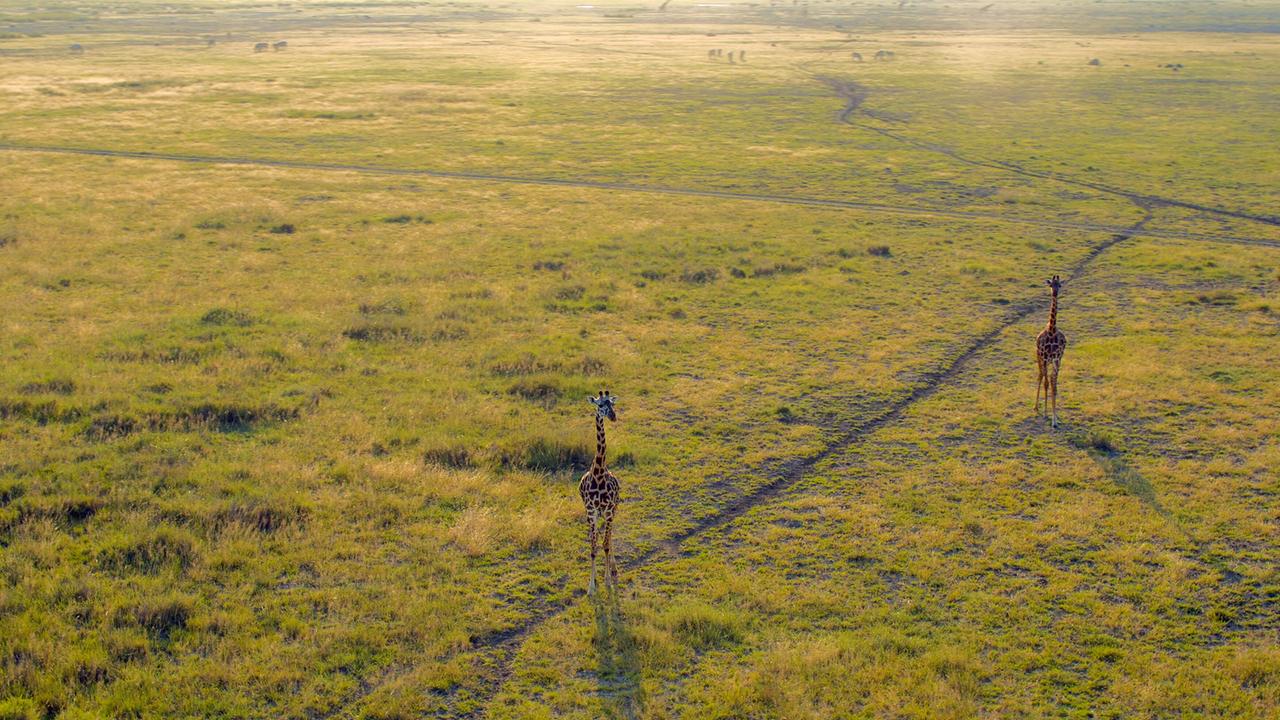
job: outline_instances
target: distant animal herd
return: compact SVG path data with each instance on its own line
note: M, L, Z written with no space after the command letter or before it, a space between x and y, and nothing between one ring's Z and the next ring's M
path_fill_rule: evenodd
M253 52L257 53L264 52L269 50L280 51L287 49L288 45L288 41L280 40L272 43L264 42L256 42L253 46ZM69 46L69 52L73 55L82 55L86 52L83 45L79 43L74 43ZM206 46L212 48L217 44L217 39L209 36L206 40Z
M731 50L726 55L724 49L713 49L708 51L708 58L714 59L717 58L726 58L730 64L746 63L746 55L745 50L736 51L738 59L735 63L735 51Z
M731 64L746 64L746 50L730 50L726 53L725 49L709 49L707 55L708 59L726 59ZM893 51L881 49L874 53L873 60L882 62L895 60L896 56ZM863 62L864 58L861 52L851 52L851 57L854 62Z

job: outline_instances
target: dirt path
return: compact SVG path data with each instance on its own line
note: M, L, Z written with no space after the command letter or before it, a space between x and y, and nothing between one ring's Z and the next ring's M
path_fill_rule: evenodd
M833 440L821 451L768 470L756 470L756 474L770 476L768 482L728 503L717 512L694 525L657 542L652 548L631 558L620 558L619 563L626 573L635 577L650 567L677 556L684 543L730 524L751 510L772 501L800 481L819 463L846 450L872 433L899 420L910 408L932 396L963 370L975 356L994 344L1004 332L1043 307L1042 297L1037 295L1022 300L1008 309L994 328L968 342L947 362L926 375L922 383L869 420L840 425ZM561 616L586 594L579 589L567 599L540 609L518 625L475 638L469 651L491 656L492 676L483 684L480 695L483 709L454 716L460 718L478 718L487 715L487 707L514 673L513 663L525 639L549 621ZM1079 277L1097 258L1116 244L1141 234L1145 226L1152 218L1152 209L1147 207L1143 218L1125 231L1112 235L1094 247L1072 267L1067 275L1069 281ZM360 689L326 717L335 717L344 713L378 687L399 677L411 669L409 665L398 665L382 671L377 679L364 682Z
M827 85L839 96L846 100L846 105L838 114L837 121L846 124L869 95L869 90L855 82L827 76L815 76L814 78Z
M876 213L969 220L982 220L1087 232L1136 235L1158 238L1280 247L1280 241L1254 237L1119 226L1110 224L1008 215L993 211L965 211L940 208L787 195L761 194L587 180L506 175L367 165L281 160L265 158L193 155L151 152L0 143L1 151L79 155L187 163L237 165L372 174L415 176L442 179L593 189L626 192L673 195L857 210ZM1128 198L1145 206L1171 204L1160 199L1149 200L1143 196Z
M868 89L852 81L811 74L812 78L829 87L847 103L838 115L838 121L860 129L869 131L919 149L944 155L966 165L1004 171L1022 176L1090 189L1150 206L1176 207L1280 227L1280 217L1262 215L1211 206L1175 198L1145 194L1101 183L1084 180L1054 172L1033 170L1012 162L968 156L949 146L921 141L891 130L854 121L853 117L868 95Z

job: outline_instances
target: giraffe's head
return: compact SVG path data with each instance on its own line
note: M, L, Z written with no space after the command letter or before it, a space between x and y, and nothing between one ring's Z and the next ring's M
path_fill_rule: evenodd
M1045 283L1051 288L1053 295L1057 295L1062 285L1059 275L1055 275Z
M595 406L597 416L601 418L606 418L612 421L616 421L617 417L614 405L618 396L613 396L606 390L601 390L598 396L593 396L589 397L589 401Z

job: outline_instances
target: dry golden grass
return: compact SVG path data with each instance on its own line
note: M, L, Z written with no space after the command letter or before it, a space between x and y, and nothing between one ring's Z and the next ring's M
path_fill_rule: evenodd
M1151 202L1148 228L1086 262L1065 288L1061 321L1068 338L1058 433L1033 416L1030 341L1042 322L1043 278L1072 268L1147 212L1113 189L1272 214L1279 185L1269 112L1280 49L1255 27L1275 22L1270 7L966 2L883 9L835 5L610 7L302 3L288 8L135 0L118 7L0 4L3 142L482 174L848 200L937 211L927 214L344 170L0 150L0 254L0 717L1138 717L1276 717L1280 694L1275 628L1280 414L1275 224ZM609 452L624 493L614 538L623 573L619 594L586 601L585 532L575 485L594 448L587 394L607 386L622 397ZM869 95L849 124L835 122L843 102L820 76L860 82ZM285 52L251 53L258 38L290 41ZM707 57L712 48L748 52L745 65Z

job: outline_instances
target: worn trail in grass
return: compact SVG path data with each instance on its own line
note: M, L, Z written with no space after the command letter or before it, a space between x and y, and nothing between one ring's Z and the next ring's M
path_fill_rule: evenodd
M552 178L523 177L395 167L322 163L227 156L196 156L137 151L0 144L0 150L111 157L191 163L238 165L412 176L521 184L587 188L614 191L651 193L835 208L881 213L930 216L957 219L981 219L1051 228L1144 235L1155 237L1174 238L1280 247L1280 241L1261 238L1188 232L1167 229L1125 228L1097 223L1022 217L1007 214L961 211L906 205L893 205L856 201L782 195L754 194L672 187L646 186L618 183ZM1132 196L1134 201L1176 204L1166 200ZM1205 208L1198 208L1226 214L1234 213Z
M846 100L846 106L838 113L838 121L851 127L870 132L919 148L944 155L968 166L1005 170L1018 175L1096 190L1147 206L1172 206L1274 226L1280 226L1280 217L1263 215L1207 205L1175 197L1151 195L1055 173L1033 170L1012 162L970 156L957 149L936 143L921 141L890 129L854 120L854 116L868 96L868 90L853 83L819 75L811 75L812 79L827 85L840 97Z

